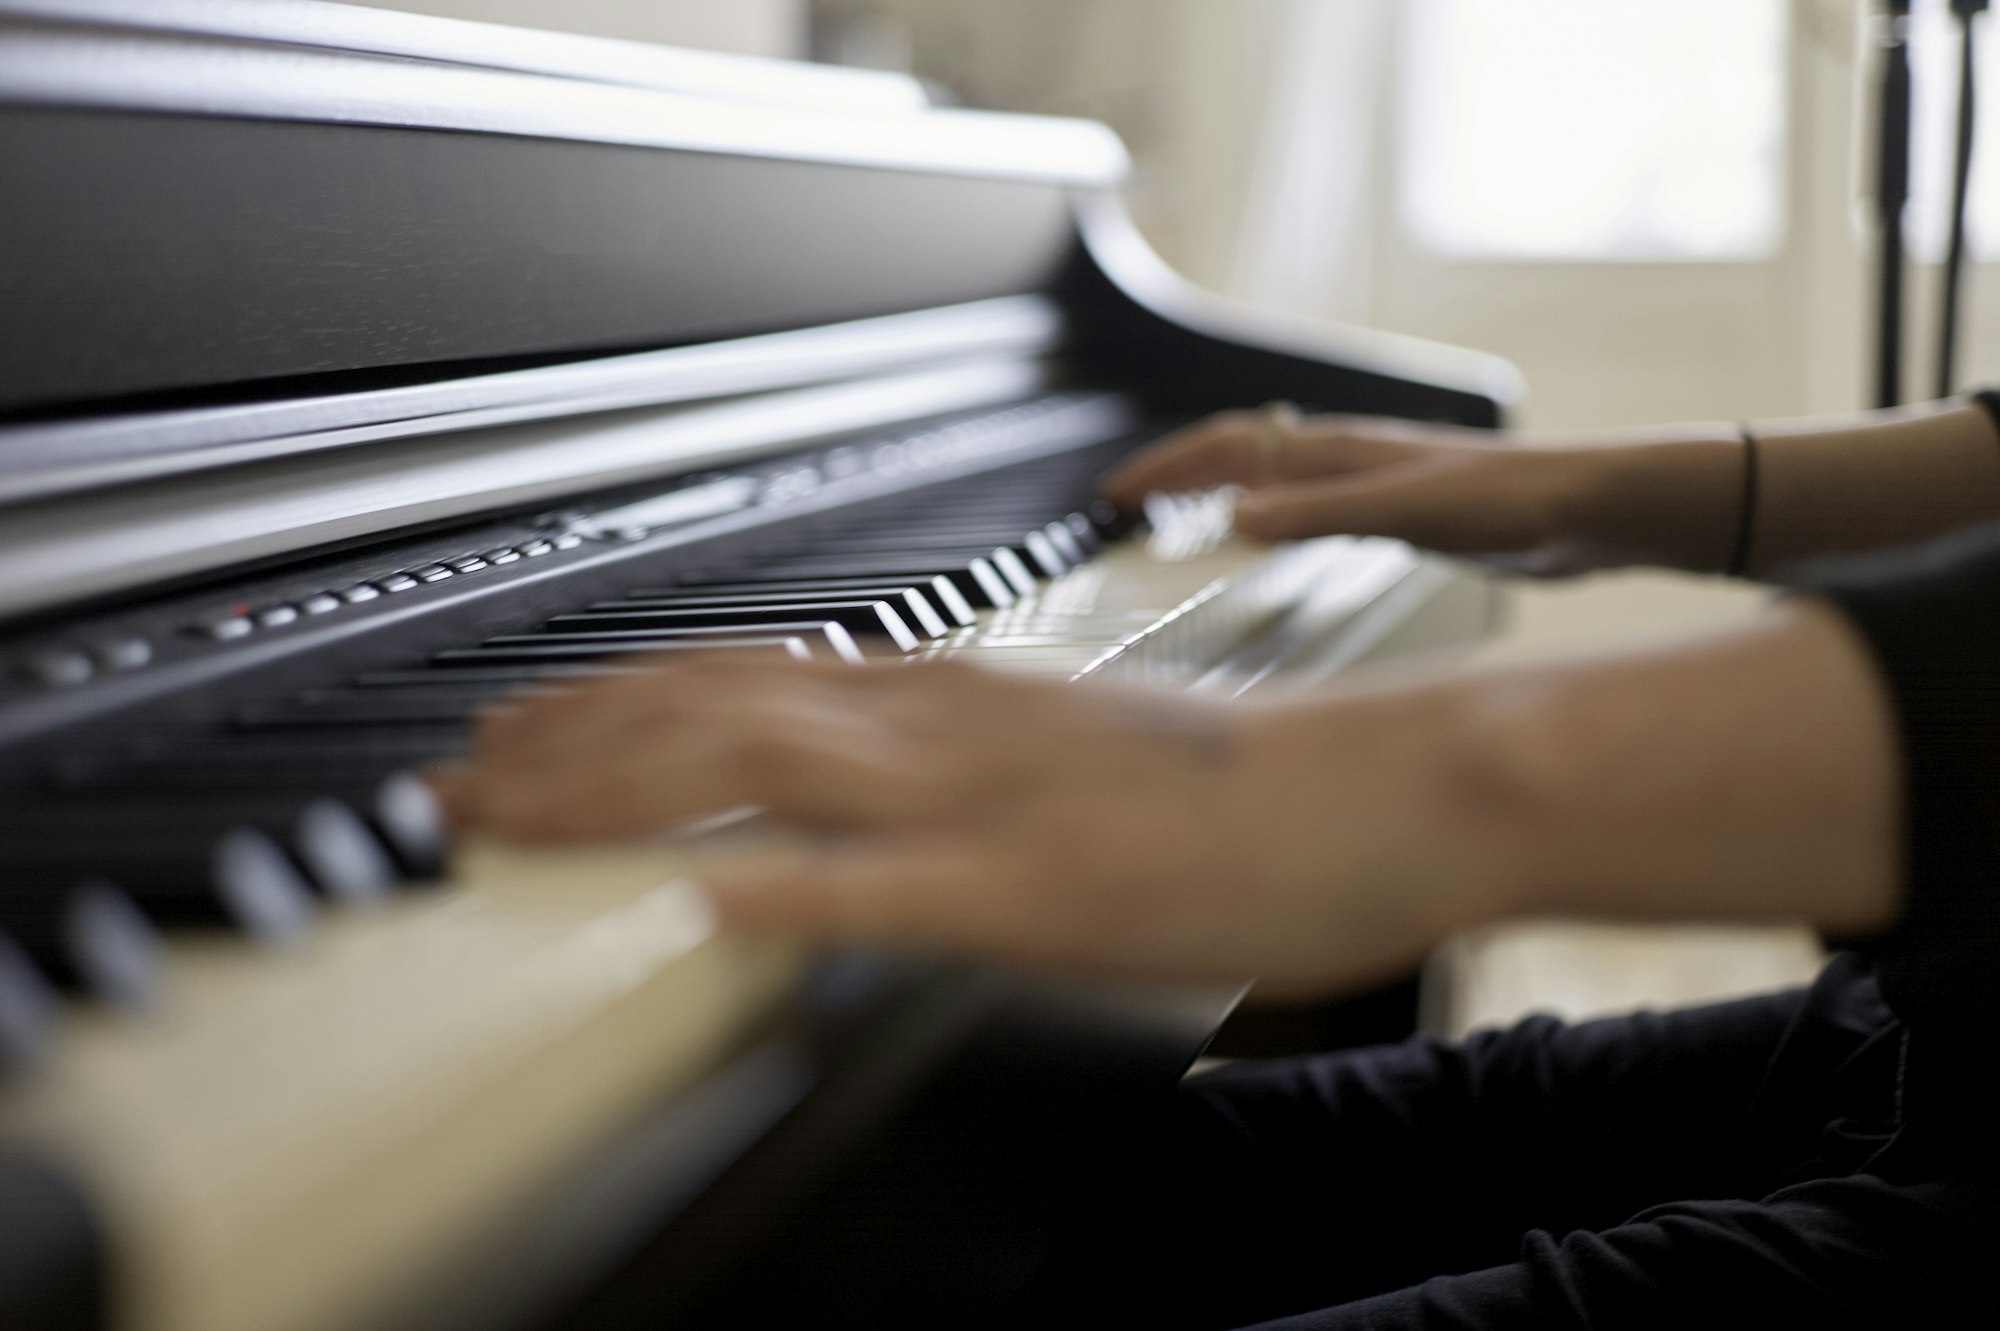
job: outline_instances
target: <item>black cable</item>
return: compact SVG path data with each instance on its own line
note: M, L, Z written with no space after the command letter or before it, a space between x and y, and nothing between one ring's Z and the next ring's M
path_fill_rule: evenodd
M1911 78L1908 46L1909 0L1888 0L1888 20L1884 34L1876 199L1881 236L1879 254L1876 404L1883 407L1898 405L1903 397L1901 380L1905 258L1903 217L1908 198L1911 112Z
M1937 397L1946 398L1954 392L1969 189L1975 130L1975 16L1988 7L1988 0L1953 0L1952 7L1960 26L1960 86L1949 241L1942 278L1941 323L1938 364Z

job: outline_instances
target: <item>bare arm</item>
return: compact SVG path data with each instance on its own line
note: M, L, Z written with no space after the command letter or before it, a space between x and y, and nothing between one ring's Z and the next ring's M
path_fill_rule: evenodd
M460 819L499 836L546 842L644 836L742 804L759 804L805 839L719 862L708 878L726 914L742 927L830 939L862 939L1067 969L1176 978L1261 976L1272 989L1314 993L1354 986L1406 966L1451 930L1507 916L1558 911L1615 917L1803 920L1846 931L1881 925L1897 911L1897 781L1889 712L1866 654L1834 610L1800 598L1726 634L1538 668L1377 684L1257 708L996 676L964 668L848 669L731 661L678 665L523 707L483 728L472 765L442 784Z
M1238 526L1247 534L1276 539L1345 532L1394 536L1450 554L1527 556L1530 566L1559 572L1640 562L1707 572L1721 570L1733 547L1744 484L1743 447L1735 424L1686 425L1593 436L1515 436L1353 417L1311 417L1291 433L1271 469L1257 454L1255 417L1231 412L1209 419L1140 454L1108 479L1107 493L1129 503L1150 491L1198 488L1231 482L1253 487L1239 505ZM1752 423L1760 441L1760 478L1748 571L1753 574L1802 557L1906 544L2000 516L2000 432L1977 404L1957 402L1823 420Z
M2000 433L1984 408L1961 402L1949 402L1847 418L1761 424L1761 487L1752 568L1764 569L1810 556L1911 544L2000 516Z

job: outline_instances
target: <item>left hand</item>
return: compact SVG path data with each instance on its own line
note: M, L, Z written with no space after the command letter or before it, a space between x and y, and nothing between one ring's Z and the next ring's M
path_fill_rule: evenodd
M1173 979L1262 979L1270 989L1309 993L1358 985L1409 965L1488 896L1507 857L1486 853L1473 818L1441 836L1439 802L1410 788L1450 775L1397 706L1244 707L1172 695L1010 677L952 664L863 669L715 658L622 678L496 716L481 728L470 764L440 783L459 820L509 839L542 843L649 837L746 805L805 835L718 861L701 874L726 919L738 926L828 940L900 944L1037 965Z

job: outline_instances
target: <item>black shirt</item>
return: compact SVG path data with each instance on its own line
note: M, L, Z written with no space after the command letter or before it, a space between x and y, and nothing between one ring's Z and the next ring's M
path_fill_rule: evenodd
M1842 609L1866 639L1891 694L1903 761L1905 904L1900 920L1886 935L1858 945L1874 959L1882 993L1912 1033L1912 1066L1933 1094L1948 1102L1972 1079L1982 1075L2000 1023L2000 522L1961 531L1920 547L1821 562L1777 580L1826 596ZM2000 422L2000 392L1977 399Z

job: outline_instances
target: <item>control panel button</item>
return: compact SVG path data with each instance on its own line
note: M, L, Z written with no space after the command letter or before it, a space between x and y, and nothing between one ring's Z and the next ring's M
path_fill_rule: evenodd
M568 550L575 549L583 543L583 537L574 533L566 533L552 538L553 547L557 550Z
M537 558L552 552L556 547L551 541L537 538L523 543L515 548L521 556L529 558Z
M408 574L423 583L434 583L446 580L454 576L454 570L442 564L433 564L408 570Z
M521 557L521 553L511 548L502 547L484 552L482 556L489 563L495 565L502 565L519 561Z
M341 608L343 603L339 597L330 593L320 593L302 599L299 603L299 608L308 615L319 615L333 612Z
M229 641L249 635L256 627L246 615L232 614L208 620L194 626L194 632L216 641Z
M376 586L366 583L361 583L341 590L336 594L344 602L351 605L365 603L381 597L382 591Z
M455 572L462 574L472 573L488 567L488 563L484 558L477 556L465 556L445 561L446 565Z
M109 670L124 671L142 668L152 660L153 650L150 642L140 638L119 638L105 641L96 645L92 652L100 666Z
M30 674L37 682L54 687L69 687L83 684L89 681L95 672L91 659L80 651L66 648L56 648L41 652L30 658L27 665Z
M299 607L289 604L281 604L264 608L255 612L252 617L258 627L268 629L287 626L297 621L300 617Z
M407 573L398 572L373 581L373 585L383 593L399 593L414 589L422 585L415 577Z

